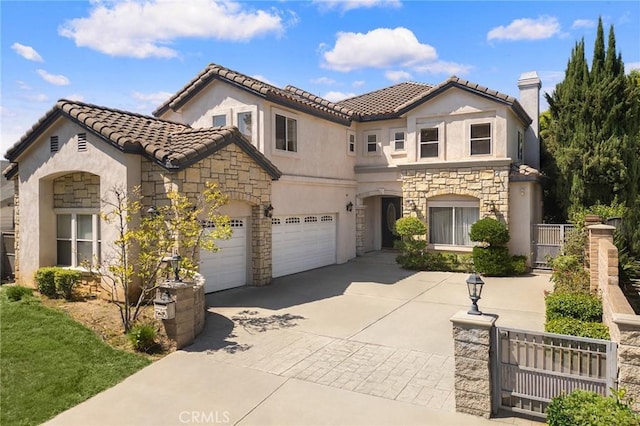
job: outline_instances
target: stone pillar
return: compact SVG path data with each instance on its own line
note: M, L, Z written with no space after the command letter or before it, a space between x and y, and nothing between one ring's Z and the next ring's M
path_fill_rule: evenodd
M633 405L632 407L635 411L640 412L640 316L628 314L613 314L613 321L616 325L619 331L618 348L618 389L625 388L627 392L627 396L633 399Z
M177 282L169 281L159 286L156 294L156 298L161 298L162 293L168 292L171 300L175 301L175 317L171 319L163 319L163 323L168 338L176 343L177 350L187 346L193 342L197 334L201 331L204 326L204 283L198 285L192 282Z
M455 391L456 411L489 418L492 411L492 391L490 350L494 324L497 319L497 315L470 315L464 311L460 311L451 318L453 329L455 365Z
M251 284L255 286L260 286L269 285L272 281L272 219L264 216L264 207L261 205L253 205L252 210L252 250L251 254L252 258L252 277Z
M591 291L597 291L599 287L598 284L598 262L599 242L601 239L605 239L613 243L613 234L615 230L614 226L605 225L599 224L601 225L591 225L587 227L588 233L588 264L590 275L590 287Z
M365 254L364 247L365 220L365 216L366 206L362 205L358 202L355 208L356 210L356 255L361 256Z

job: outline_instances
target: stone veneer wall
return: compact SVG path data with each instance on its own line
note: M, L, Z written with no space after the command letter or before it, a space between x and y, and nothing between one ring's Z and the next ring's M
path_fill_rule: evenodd
M605 225L592 225L587 227L589 234L588 240L590 264L589 263L591 289L598 292L602 297L603 309L603 321L609 328L612 340L618 343L618 388L626 388L628 396L632 398L634 402L633 408L640 412L640 316L636 315L619 285L618 266L618 251L613 242L614 227Z
M54 179L53 184L53 202L54 208L83 208L100 209L100 177L91 173L83 172L73 172Z
M405 202L413 201L416 205L416 210L423 219L427 219L427 205L428 199L435 196L455 194L474 197L480 200L480 217L493 216L503 220L506 224L508 220L508 201L509 165L489 168L480 166L470 167L448 168L419 168L403 170L402 175L402 189ZM408 216L411 212L405 209L404 215Z
M365 221L366 215L365 217L366 206L362 205L357 205L356 208L356 255L361 256L365 254L364 245Z
M272 278L271 245L272 247L271 219L264 217L264 208L271 203L271 177L250 157L235 144L229 144L214 154L178 172L170 172L144 158L141 167L141 186L146 206L155 205L165 205L169 202L165 194L175 189L193 200L203 192L206 182L218 183L220 189L232 200L244 201L252 206L251 222L251 235L252 285L265 285L270 283Z
M20 219L19 210L19 180L18 176L13 178L14 184L14 194L13 198L14 204L14 268L14 278L15 282L20 283L20 260L19 251L20 247L19 242L19 225Z

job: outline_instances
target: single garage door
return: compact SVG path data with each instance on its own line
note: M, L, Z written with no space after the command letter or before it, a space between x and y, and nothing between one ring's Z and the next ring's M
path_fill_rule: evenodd
M272 265L273 277L279 277L336 263L336 222L335 215L325 214L323 215L285 216L272 218Z
M219 240L215 242L221 249L217 252L212 252L205 250L200 250L200 273L206 278L205 288L205 292L209 293L245 285L247 280L247 228L248 222L245 218L239 219L231 219L230 223L233 232L232 237L228 240Z

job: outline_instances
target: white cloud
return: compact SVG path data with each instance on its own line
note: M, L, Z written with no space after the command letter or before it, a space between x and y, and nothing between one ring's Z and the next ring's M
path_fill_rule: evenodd
M59 34L65 37L72 38L78 47L88 47L108 55L140 58L155 57L170 58L179 55L176 51L168 46L174 39L184 37L210 38L227 41L247 41L266 34L280 34L284 30L282 19L276 12L249 9L248 4L231 1L207 0L191 0L187 2L167 0L125 0L120 2L96 1L89 17L69 20L59 29Z
M43 58L41 57L35 49L30 46L27 46L16 42L12 44L11 48L17 53L25 59L37 62L44 62Z
M318 5L320 10L324 11L337 9L343 12L356 9L365 8L369 9L376 7L401 7L402 4L400 0L314 0L313 3Z
M389 80L394 82L410 80L412 77L412 75L405 71L400 70L396 71L389 71L385 72L385 77Z
M73 93L65 96L65 99L72 101L84 102L85 96L77 93Z
M69 79L63 75L57 75L51 74L44 70L38 68L37 72L40 77L49 83L58 86L62 86L69 85L70 83Z
M37 94L33 93L35 94L29 94L25 95L26 99L32 102L38 102L42 103L47 102L49 101L49 97L45 94L41 93Z
M363 87L365 85L365 81L359 80L352 82L352 86L356 88Z
M326 94L322 96L323 98L333 102L338 102L342 100L356 96L356 94L354 93L347 93L336 91L331 91L326 93Z
M160 105L169 99L173 94L169 92L142 93L140 92L134 91L131 96L135 100L147 102L151 102L155 104Z
M625 64L625 74L629 74L631 71L632 70L640 70L640 62L631 62Z
M27 91L33 89L27 83L21 80L19 80L15 82L21 90L23 90Z
M264 76L259 74L254 75L250 76L255 79L270 85L278 87L277 85Z
M596 22L594 20L584 19L576 19L572 24L571 28L573 29L586 28L593 28L596 26Z
M556 17L543 16L536 19L523 18L514 20L507 26L499 26L490 30L487 35L487 40L508 40L512 41L519 40L536 40L549 38L560 33L560 25Z
M394 29L384 28L375 29L367 33L342 32L338 33L336 42L332 50L324 52L325 67L334 70L348 72L355 69L368 67L383 68L394 66L408 67L435 60L437 56L436 51L431 45L420 43L412 31L406 28L399 27Z
M336 83L336 80L326 77L317 77L319 78L311 79L310 81L311 83L316 84L328 85L332 85Z
M440 61L435 62L426 64L415 68L417 71L422 73L437 74L455 75L459 76L468 74L474 67L470 65L460 64L452 62Z

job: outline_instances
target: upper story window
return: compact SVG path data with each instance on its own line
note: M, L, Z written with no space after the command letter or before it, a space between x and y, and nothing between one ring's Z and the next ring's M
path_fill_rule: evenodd
M524 144L523 135L522 131L518 130L517 139L517 157L518 161L522 161L523 160L523 156Z
M238 112L237 115L237 126L241 134L251 141L252 139L252 126L253 120L251 112Z
M378 134L376 133L366 133L365 136L366 145L365 150L366 148L366 154L374 154L378 152Z
M51 136L50 139L50 151L53 152L57 152L59 149L59 137L57 136Z
M491 123L483 123L481 124L470 124L470 151L471 155L483 155L491 153Z
M431 158L438 157L439 151L439 128L436 127L432 128L424 128L420 129L419 138L419 150L420 158Z
M348 154L353 155L355 155L356 151L356 136L354 132L348 132L347 135L347 150Z
M227 119L226 115L222 114L223 115L214 115L212 121L213 119L213 126L215 127L222 126L226 126L226 123Z
M404 129L392 129L391 132L391 144L394 151L405 151L405 140L406 134Z
M277 114L275 116L275 131L276 149L293 152L297 152L297 120Z

